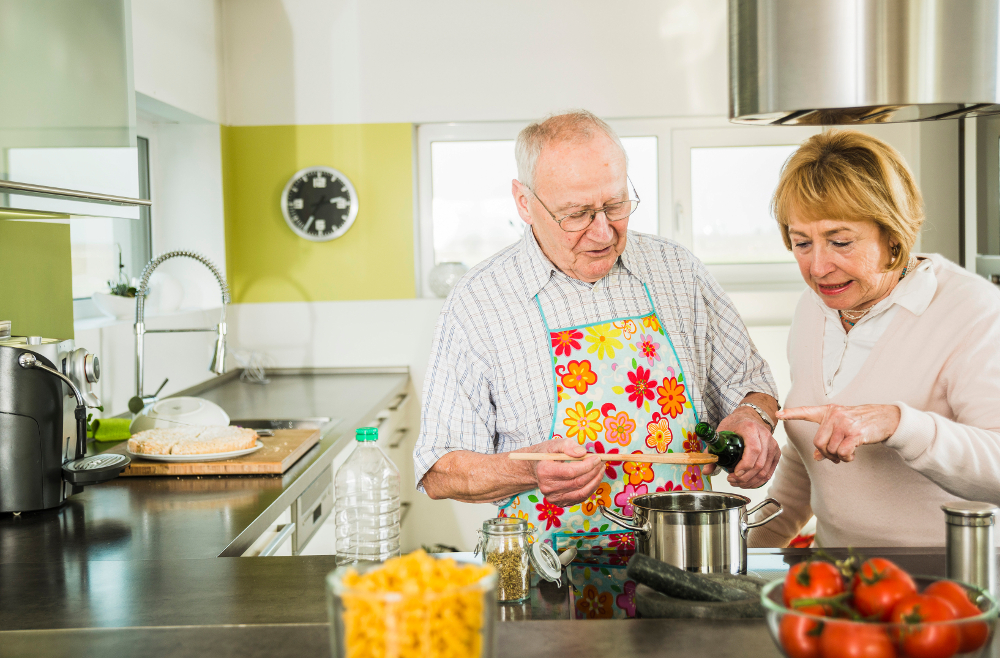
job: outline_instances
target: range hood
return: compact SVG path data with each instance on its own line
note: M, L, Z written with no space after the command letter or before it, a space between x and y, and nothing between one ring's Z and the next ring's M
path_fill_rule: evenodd
M729 0L730 120L736 123L775 125L846 125L933 120L1000 113L1000 85L998 81L998 33L1000 29L1000 0Z

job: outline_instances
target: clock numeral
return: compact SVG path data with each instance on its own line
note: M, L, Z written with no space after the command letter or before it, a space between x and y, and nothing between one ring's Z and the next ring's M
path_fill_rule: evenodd
M331 198L330 203L335 204L339 210L343 210L349 208L350 204L349 200L343 197L336 197L332 199Z
M326 228L326 223L324 219L319 219L315 221L315 225L317 232L321 233L325 232Z
M295 209L303 209L304 205L304 201L300 198L295 198L292 203L292 207Z
M316 176L313 180L313 188L325 188L327 183L326 177L321 176Z

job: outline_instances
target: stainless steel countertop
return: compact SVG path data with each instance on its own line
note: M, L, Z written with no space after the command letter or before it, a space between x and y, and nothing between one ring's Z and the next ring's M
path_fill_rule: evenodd
M0 564L50 563L195 558L238 556L324 471L358 426L364 425L409 385L407 370L350 371L304 371L271 375L270 385L242 384L235 372L185 392L196 393L219 404L234 418L294 418L324 416L342 419L305 455L282 476L127 477L87 488L60 508L20 515L0 514Z

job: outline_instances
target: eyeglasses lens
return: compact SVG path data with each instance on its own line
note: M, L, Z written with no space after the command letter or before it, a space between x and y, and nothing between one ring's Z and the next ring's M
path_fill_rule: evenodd
M590 226L596 215L596 211L589 210L568 215L561 221L561 228L568 232L574 232L583 230ZM627 200L627 201L606 206L602 210L606 214L608 221L614 222L624 219L633 213L636 209L638 205L638 200Z

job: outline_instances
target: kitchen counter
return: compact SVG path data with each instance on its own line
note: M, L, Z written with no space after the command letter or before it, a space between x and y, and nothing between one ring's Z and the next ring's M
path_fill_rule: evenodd
M216 558L206 559L0 564L0 611L4 630L0 635L1 655L106 656L128 655L153 657L210 655L222 657L329 655L329 646L324 575L335 567L331 556L285 558ZM498 656L514 658L627 655L689 658L702 655L754 658L779 656L762 621L652 620L532 620L533 606L501 607L503 617L518 616L529 620L498 624ZM943 574L945 557L942 549L868 549L867 554L887 556L914 573ZM749 557L750 568L770 578L780 577L781 568L804 558L810 550L791 549L779 551L752 551ZM533 598L569 597L566 584L562 589L533 590ZM830 551L842 557L847 551Z
M336 454L349 444L354 428L366 424L408 386L409 376L404 369L303 371L270 374L271 382L265 385L242 383L236 371L182 393L204 397L222 406L233 419L260 419L330 417L339 421L326 427L320 442L281 476L125 477L87 488L60 508L18 515L0 514L0 564L17 564L193 558L242 555L255 539L331 464ZM114 444L89 444L99 452Z
M356 427L366 424L410 385L406 370L374 370L276 374L267 386L240 383L234 374L185 393L201 395L220 404L235 418L333 417L341 420L325 430L320 443L282 476L123 478L87 489L59 509L20 515L0 515L0 656L210 656L226 657L330 655L324 577L335 567L333 556L291 557L240 557L254 537L329 467ZM642 620L578 619L567 582L560 589L549 583L535 584L528 604L499 607L498 656L522 658L565 656L737 656L750 658L779 656L762 621ZM944 574L944 549L870 549L866 552L890 557L915 574ZM790 549L781 551L750 551L749 570L767 578L776 578L810 551Z

